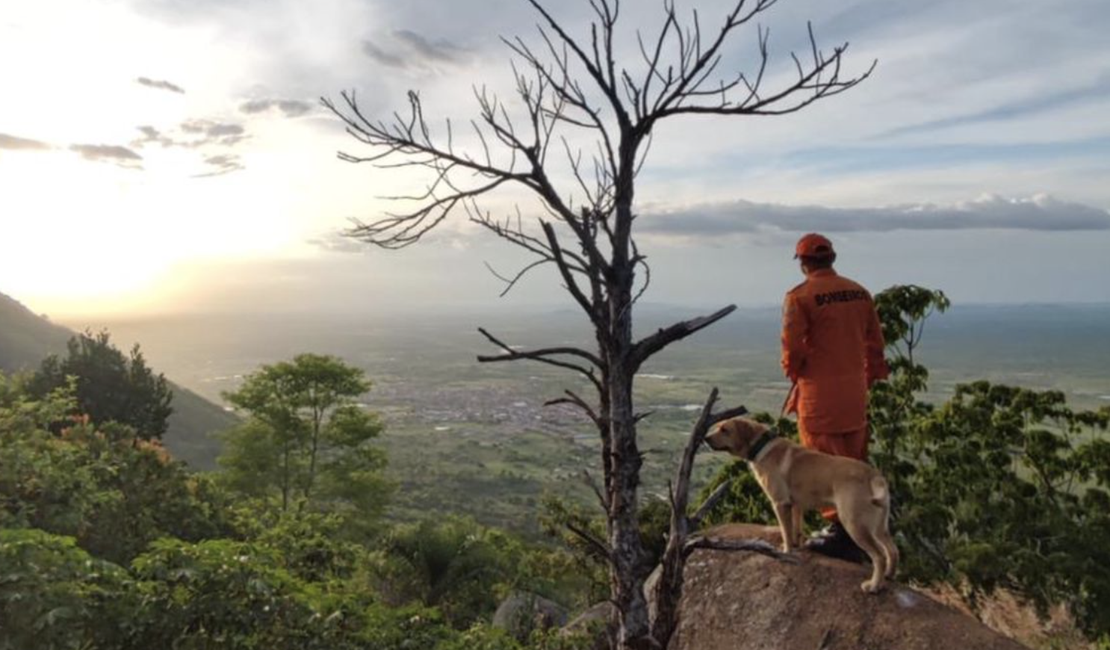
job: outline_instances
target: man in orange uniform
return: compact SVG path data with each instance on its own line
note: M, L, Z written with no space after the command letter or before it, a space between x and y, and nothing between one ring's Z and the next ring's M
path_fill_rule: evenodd
M793 384L786 411L798 413L798 427L802 445L826 453L866 461L868 439L867 414L867 396L870 385L890 374L883 355L884 342L878 317L871 295L861 285L836 273L832 266L836 258L831 242L822 235L812 233L804 236L796 243L796 256L807 279L787 293L783 306L782 367ZM810 541L806 547L828 555L861 562L863 555L839 522L833 508L821 513L831 524L822 535Z

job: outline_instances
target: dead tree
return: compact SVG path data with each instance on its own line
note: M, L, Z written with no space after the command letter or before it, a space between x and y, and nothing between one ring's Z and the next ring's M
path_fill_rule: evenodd
M531 45L521 38L504 40L515 56L516 95L525 108L515 119L509 106L484 88L475 90L479 117L464 126L472 145L457 145L462 133L449 121L434 131L417 92L408 93L408 110L384 120L364 116L354 92L343 92L338 103L324 97L323 104L345 123L348 133L367 148L364 154L339 153L341 159L386 169L421 168L430 176L426 190L414 196L390 197L412 207L355 225L347 234L369 244L393 250L417 243L453 212L462 211L475 223L536 257L515 275L502 277L507 292L529 271L547 265L555 266L564 287L589 320L596 335L596 350L563 346L521 351L484 330L480 331L501 353L479 357L482 362L533 360L579 373L597 394L591 397L570 391L554 402L574 405L587 415L599 432L604 485L597 488L608 522L607 540L593 540L609 557L612 601L616 610L619 648L664 648L673 628L674 602L655 603L656 620L649 614L643 587L648 570L637 526L637 495L642 461L635 431L643 415L634 411L633 384L636 371L654 354L727 316L736 306L664 328L637 341L632 334L633 306L650 283L650 269L634 235L635 181L649 150L653 131L659 121L689 115L753 116L784 115L847 90L868 77L875 65L855 77L842 75L841 64L847 43L822 53L809 29L810 50L801 57L791 54L797 76L768 89L768 31L757 27L755 45L759 57L754 71L722 73L722 49L727 39L773 5L777 0L736 0L718 30L704 31L697 12L685 23L672 0L663 1L662 25L653 37L636 34L640 59L629 67L618 63L615 44L621 0L587 0L595 15L585 36L572 35L539 0L525 0L539 13L538 40ZM529 221L519 212L504 219L482 209L479 199L509 186L524 187L538 198L545 214ZM692 456L689 450L672 491L675 527L687 526L685 507ZM684 552L667 552L668 579L655 598L677 599ZM557 188L553 169L561 163L571 182ZM593 143L587 156L573 143L585 138ZM698 427L712 420L708 405Z

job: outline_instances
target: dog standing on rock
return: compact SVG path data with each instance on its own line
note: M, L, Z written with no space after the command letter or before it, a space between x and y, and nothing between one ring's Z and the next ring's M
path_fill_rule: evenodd
M860 586L866 593L877 593L882 587L883 579L893 577L900 555L889 531L890 495L887 481L874 467L853 459L831 455L804 448L778 436L767 426L746 418L738 417L720 423L706 438L706 443L714 450L725 451L748 462L763 490L772 503L782 534L784 552L790 553L803 539L803 513L829 506L835 507L841 521L851 538L869 557L873 566L872 576Z

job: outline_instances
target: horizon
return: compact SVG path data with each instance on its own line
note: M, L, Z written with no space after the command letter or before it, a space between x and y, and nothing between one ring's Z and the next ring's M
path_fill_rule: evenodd
M121 312L60 312L50 313L36 309L34 305L6 293L31 312L56 324L76 330L88 327L88 322L121 323L153 321L172 319L276 318L309 319L313 318L332 319L394 320L422 316L460 317L481 315L497 317L560 315L579 317L582 313L575 304L531 303L498 306L491 310L489 305L449 304L426 306L411 306L386 313L363 310L330 310L324 311L308 309L279 311L265 309L256 311L240 310ZM1110 308L1110 300L1079 301L993 302L988 301L953 303L947 313L979 310L1038 309L1091 309ZM648 318L673 312L696 313L722 308L726 303L694 302L642 302L637 305L637 313ZM772 313L776 318L781 312L781 304L762 302L758 303L736 303L737 310L734 315L757 312Z

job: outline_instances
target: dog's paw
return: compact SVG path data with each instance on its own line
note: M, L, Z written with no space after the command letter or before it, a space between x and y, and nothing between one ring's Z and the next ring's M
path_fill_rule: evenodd
M879 582L875 582L868 580L861 583L860 587L863 592L869 594L875 594L879 593L882 589L882 584Z

